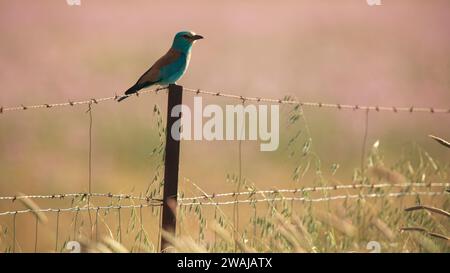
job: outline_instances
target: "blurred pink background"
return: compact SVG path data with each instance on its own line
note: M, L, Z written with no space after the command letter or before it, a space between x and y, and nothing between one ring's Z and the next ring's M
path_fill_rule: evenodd
M246 95L280 98L286 95L294 95L298 100L372 105L423 106L448 107L450 103L450 36L448 32L450 5L449 1L382 1L382 6L370 6L363 0L333 1L226 1L222 2L200 1L131 1L82 1L80 6L69 6L64 0L43 2L20 1L0 1L0 32L3 40L0 46L0 104L4 106L64 101L106 96L123 92L170 46L174 33L187 28L207 37L195 45L189 71L179 83L188 87ZM42 151L69 149L64 157L78 158L70 150L86 149L86 115L81 114L85 109L60 109L53 115L44 111L13 113L3 116L0 124L2 133L0 145L4 159L13 166L27 162L21 155L32 153L47 165L45 155L32 152L31 142L40 147L43 138L50 142L51 135L36 133L48 125L61 147L46 146ZM326 164L348 162L348 168L359 158L361 137L363 132L364 113L328 110L306 109L316 149ZM402 145L416 142L430 149L443 159L448 161L449 155L425 136L430 133L449 137L449 115L370 113L369 145L379 138L389 154L398 155ZM135 122L136 131L153 128L150 113L154 103L165 103L164 95L131 100L118 106L112 103L99 106L103 111L95 111L96 124L106 128L96 128L96 134L109 136L115 145L133 145L133 137L122 122ZM213 147L224 152L235 143L184 143L187 158L191 148L196 151ZM98 152L99 163L111 160L111 151ZM213 98L204 98L213 103L236 103ZM97 149L106 140L97 135ZM252 148L248 152L260 158L260 153ZM188 104L193 100L186 95L185 100ZM12 179L16 173L6 171ZM59 160L53 167L65 164ZM3 191L12 189L3 184ZM16 157L22 158L14 162L9 162ZM199 178L206 174L199 170Z

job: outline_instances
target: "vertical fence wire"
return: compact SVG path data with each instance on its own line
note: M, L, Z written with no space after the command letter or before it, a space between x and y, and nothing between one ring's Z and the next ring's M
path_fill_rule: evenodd
M91 199L92 187L92 130L93 122L92 107L92 103L88 103L88 109L87 111L89 115L89 143L88 164L88 190L89 194L87 198L87 205L89 209ZM93 234L93 224L92 220L91 211L88 209L89 220L90 224L90 237L92 240Z
M59 231L59 223L60 211L58 211L56 217L56 232L55 230L56 235L54 236L56 236L55 241L55 252L58 252L58 247Z
M121 220L121 210L119 206L118 211L118 235L119 243L122 243L122 235Z
M37 253L38 239L38 229L39 219L37 215L35 217L35 237L34 252Z
M99 230L98 224L99 208L96 209L95 224L95 236L97 242L99 240L98 236Z
M77 240L77 225L79 210L77 210L75 214L74 223L73 236L73 240Z
M246 130L245 126L245 114L244 116L244 122L243 122L239 132L235 135L239 134L238 145L238 173L237 190L238 194L236 196L236 201L238 200L240 189L241 191L242 175L242 137ZM240 228L239 227L239 204L237 201L234 206L234 224L235 228L234 237L235 242L234 245L235 253L237 250L237 242ZM245 100L242 100L242 105L244 108L245 104ZM236 129L238 129L237 127L236 125Z
M13 239L12 252L15 253L16 237L16 219L17 213L13 214Z
M142 208L143 210L142 205L139 209L140 228L139 234L140 232L139 241L139 248L141 248L142 250L143 245L142 241L142 237L145 236L144 231L143 217Z
M369 126L369 110L368 108L365 112L364 132L363 137L362 145L361 158L361 175L363 175L365 171L365 170L366 150Z

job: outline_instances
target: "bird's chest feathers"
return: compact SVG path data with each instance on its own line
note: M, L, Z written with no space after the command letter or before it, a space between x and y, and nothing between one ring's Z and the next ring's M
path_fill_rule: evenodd
M188 66L190 61L191 56L191 52L190 51L187 53L181 53L178 63L176 66L184 73Z
M191 56L190 51L187 53L180 53L179 57L174 61L170 64L166 66L161 69L161 74L163 79L162 82L167 83L172 83L177 81L185 72L189 64L190 58Z
M188 66L191 58L191 53L190 51L187 55L186 53L185 69L187 69Z

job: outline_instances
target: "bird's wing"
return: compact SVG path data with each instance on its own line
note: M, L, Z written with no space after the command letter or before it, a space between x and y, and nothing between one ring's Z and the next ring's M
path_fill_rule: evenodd
M154 65L141 76L137 82L136 85L142 85L148 83L155 83L161 80L160 77L160 72L161 68L171 64L172 63L176 61L180 57L182 53L181 52L171 48L168 52L157 61L156 61Z

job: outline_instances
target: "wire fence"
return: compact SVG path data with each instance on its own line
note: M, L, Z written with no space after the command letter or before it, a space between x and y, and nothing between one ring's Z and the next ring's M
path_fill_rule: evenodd
M119 199L126 199L146 201L162 201L161 199L157 199L149 197L143 197L126 194L99 193L88 193L90 192L84 193L60 193L48 195L28 195L6 196L0 196L0 200L8 200L13 201L25 199L59 199L74 198L97 197L101 197Z
M315 202L321 202L344 199L391 197L415 196L432 196L450 194L445 188L450 187L450 183L399 183L395 184L381 183L379 184L354 184L330 186L307 187L294 189L260 190L250 191L206 194L193 197L182 197L177 199L179 206L187 206L198 205L202 206L217 205L226 205L238 203L254 203L278 201L292 201ZM158 207L162 205L162 199L124 194L100 193L61 193L49 195L30 195L8 196L0 197L0 201L9 201L13 202L26 199L48 199L52 200L57 199L100 197L121 200L134 200L146 202L136 205L87 206L80 207L35 209L20 210L0 212L0 216L29 213L48 212L60 212L93 211L115 209L128 209L148 207ZM384 188L394 189L396 188L404 190L401 192L379 193L338 195L318 198L304 197L290 197L282 196L282 194L304 194L310 192L325 192L329 193L334 191L343 190L369 189L371 190ZM217 199L238 196L245 196L245 200L217 201L211 201ZM442 188L442 191L408 191L416 187L419 188ZM277 197L259 199L255 196L261 196L265 197L267 195L277 195Z
M298 105L306 107L323 108L331 108L341 110L352 110L375 111L377 112L384 111L396 113L401 112L418 113L416 112L450 114L450 108L445 108L408 106L393 106L371 105L347 104L315 102L309 102L283 98L279 99L263 97L253 97L220 92L205 91L200 89L193 89L184 87L183 90L196 95L206 95L227 98L237 100L244 102L249 101L261 103L268 103L285 104ZM0 106L0 114L13 111L20 111L42 109L52 109L62 107L70 107L82 105L97 104L109 101L114 101L121 97L117 94L113 96L77 101L70 100L66 102L54 103L48 103L32 105L23 105L8 107ZM163 90L168 90L167 86L141 91L131 95L124 95L122 97L138 96L153 93L157 93Z
M370 184L351 184L330 186L308 187L292 189L260 190L198 195L200 196L178 198L178 207L219 206L245 204L253 206L259 203L290 202L313 203L321 203L342 200L359 200L381 198L426 197L448 196L447 188L450 183L404 183L390 184L386 183ZM29 214L36 218L35 239L35 252L37 252L38 224L45 213L55 213L57 218L56 241L55 251L58 251L58 239L61 213L76 213L77 217L79 212L95 212L95 226L96 240L98 236L98 217L99 211L117 210L118 214L118 220L120 224L120 211L127 209L139 209L142 222L142 209L152 207L162 207L162 199L146 197L142 195L102 193L61 193L48 195L32 195L2 196L0 200L7 203L14 203L19 201L36 200L68 200L74 201L77 197L84 201L76 206L64 208L40 208L35 205L27 209L6 211L0 212L0 217L13 217L13 241L16 242L16 216L23 214ZM91 200L87 197L113 199L117 201L126 200L140 202L127 205L121 204L113 204L105 206L96 206L90 205ZM355 194L332 194L343 190L348 191L360 191ZM325 195L320 197L313 197L305 195L312 192L317 192ZM222 200L221 199L244 197L244 199ZM15 252L16 243L13 243L13 252ZM398 189L398 192L391 192L392 189ZM73 237L76 237L75 224ZM120 231L119 243L121 240L122 231ZM368 189L369 193L361 192ZM379 192L386 189L388 192ZM289 193L293 196L285 196ZM422 189L420 192L415 189ZM299 194L303 196L294 196Z
M306 187L293 189L284 189L262 190L235 192L206 194L198 196L192 197L178 198L178 201L188 201L226 197L233 197L243 195L270 194L274 194L291 193L295 194L299 193L323 191L331 191L353 189L362 189L401 188L419 187L421 188L444 187L450 187L450 183L395 183L363 184L357 183L359 184L353 184L329 186ZM136 196L132 194L93 193L83 192L81 193L60 193L48 195L28 195L6 196L0 196L0 200L15 201L25 199L59 199L76 198L99 197L112 198L122 200L126 199L150 202L152 201L157 202L162 202L162 199L155 198L147 196Z
M446 196L450 194L447 189L450 183L401 183L391 184L387 183L369 184L354 183L350 184L330 186L307 187L291 189L261 190L204 194L198 196L178 198L178 207L214 207L241 204L253 206L259 203L273 204L275 202L322 203L343 200L361 200L383 198L394 199L412 197L431 197ZM35 253L38 249L38 225L43 214L55 213L57 218L56 242L55 251L58 251L58 236L61 236L59 231L61 223L59 219L61 213L76 213L76 218L79 212L95 212L95 238L98 239L98 216L100 211L107 211L114 210L118 212L118 220L120 224L120 211L139 209L142 218L142 208L162 208L162 200L142 195L102 193L60 193L48 195L33 195L1 196L0 201L6 203L14 203L29 200L68 200L72 202L78 198L82 201L76 206L69 207L43 208L38 207L19 210L1 211L0 217L13 217L13 243L16 242L16 215L28 214L36 218L35 239ZM94 206L89 203L93 201L87 197L107 199L113 199L118 202L126 200L139 203L128 204L112 203L106 206ZM319 197L312 197L308 194L315 192L323 195ZM343 194L338 194L342 191L358 191L354 194L349 193ZM11 252L16 252L16 243L14 243ZM73 238L76 238L76 224L75 224ZM122 230L117 241L121 242ZM239 197L240 199L225 200ZM398 192L391 192L395 188ZM64 246L69 242L65 241ZM302 196L294 196L299 194ZM363 192L365 190L370 192Z
M448 189L450 183L442 182L432 182L430 183L381 183L375 184L357 183L329 186L308 187L289 189L251 190L220 193L205 193L201 195L188 197L178 196L177 201L177 207L208 206L223 206L228 205L266 203L290 201L315 203L328 202L339 200L388 198L445 196L449 194ZM151 196L144 194L120 194L91 192L91 181L92 117L91 112L91 105L116 100L123 95L112 96L78 101L72 101L8 107L0 106L0 114L15 111L23 111L43 109L54 109L64 107L73 107L83 105L88 105L90 114L89 135L89 192L65 193L34 195L0 196L0 205L7 203L12 204L17 201L38 200L42 201L65 200L71 201L72 206L64 207L41 208L33 202L27 209L13 209L0 212L0 217L12 216L14 220L13 235L13 252L15 251L16 241L16 216L20 214L32 214L37 218L40 213L57 213L58 225L60 213L96 212L114 210L152 208L162 208L165 198ZM423 107L409 106L390 106L347 104L297 101L289 98L277 99L272 98L243 96L221 92L214 92L197 89L183 88L183 91L196 95L206 95L237 100L243 103L248 102L297 105L302 107L329 108L340 110L353 110L374 111L378 112L382 111L394 113L403 112L413 113L450 114L450 108ZM131 96L139 96L169 89L165 86L160 88L141 91ZM102 198L111 204L108 205L93 205L93 199ZM35 251L37 247L37 229L38 223L36 219ZM315 192L324 196L314 197L306 195ZM359 192L342 194L338 191L354 191L359 189ZM120 204L125 200L129 200L131 204ZM76 199L80 199L77 205L73 205ZM56 239L56 250L58 245L58 239Z
M100 206L73 207L67 208L57 208L35 209L31 209L11 211L0 212L0 216L12 215L28 213L37 214L35 213L56 212L71 212L88 211L111 210L115 209L118 210L122 209L145 208L143 207L161 206L161 203L157 204L151 204L129 205L122 205Z
M198 201L190 202L181 202L180 206L193 206L197 205L204 206L212 206L227 205L245 203L252 204L264 202L291 201L312 202L324 202L338 200L362 199L371 198L392 197L392 198L408 196L435 196L449 194L445 191L441 191L437 192L412 192L384 193L376 194L378 193L365 194L343 195L324 197L319 198L301 197L279 197L256 199L258 198L252 199L223 201L213 202L215 201L207 202Z
M178 200L183 202L186 201L194 201L198 200L211 199L223 197L233 197L243 195L247 195L252 196L258 194L262 195L267 194L276 194L291 193L293 194L310 192L333 191L339 190L360 189L371 189L394 188L426 187L428 188L435 187L446 187L450 186L450 183L428 183L430 184L422 183L396 183L392 184L386 183L380 184L352 184L344 185L326 186L308 187L293 189L262 190L249 191L239 192L235 192L212 194L206 194L199 196L193 197L179 198Z

